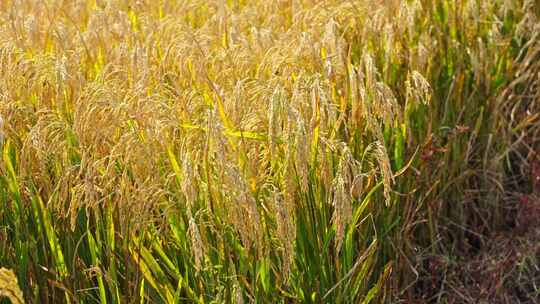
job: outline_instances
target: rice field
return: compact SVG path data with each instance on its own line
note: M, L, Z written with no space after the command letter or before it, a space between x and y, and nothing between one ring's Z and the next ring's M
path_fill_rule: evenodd
M540 202L540 2L533 0L323 0L1 0L0 9L0 296L13 303L454 303L446 293L425 296L440 285L436 256L454 257L480 249L487 234L510 225L539 228ZM540 298L539 254L532 251L518 269L530 275L519 296L506 303L533 303ZM496 293L519 280L503 280Z

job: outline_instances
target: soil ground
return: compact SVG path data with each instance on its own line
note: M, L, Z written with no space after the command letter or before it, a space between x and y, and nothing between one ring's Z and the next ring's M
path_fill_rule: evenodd
M519 191L507 194L504 203L506 209L505 216L506 225L497 230L484 235L471 231L478 241L468 250L455 250L460 254L432 256L424 256L419 264L422 265L418 280L413 286L413 299L408 299L404 303L475 303L498 304L525 303L536 304L540 303L540 166L532 164L532 184L526 194ZM464 240L460 245L471 242Z

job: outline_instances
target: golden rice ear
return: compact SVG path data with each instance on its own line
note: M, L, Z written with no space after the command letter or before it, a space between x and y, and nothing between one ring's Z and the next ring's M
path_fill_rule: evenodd
M282 123L280 115L283 105L282 107L283 90L281 87L277 87L273 93L269 103L268 124L268 138L270 153L271 157L275 157L277 147L276 140L280 135L281 132L280 127Z
M338 171L333 183L333 199L332 204L334 208L333 223L336 228L336 251L340 251L345 234L346 228L352 219L353 210L352 203L351 187L352 185L353 179L351 175L351 171L354 161L352 154L345 144L343 144L342 153L338 166Z
M189 156L186 152L183 157L181 170L182 174L182 180L180 186L185 196L187 201L187 206L190 213L193 209L197 199L196 176L193 163Z
M309 160L309 143L307 132L304 121L300 120L295 131L296 160L297 164L297 168L300 179L300 187L303 192L308 192L308 172L309 168L308 164Z
M4 121L1 115L0 118L0 150L3 146L4 140L5 139L4 128Z
M25 303L24 298L22 292L19 287L17 278L13 271L5 268L0 268L0 298L6 297L14 304L21 304Z
M359 199L361 196L363 192L363 177L360 173L353 178L353 180L351 186L350 193L352 198Z
M256 201L243 174L239 170L237 166L230 164L224 164L225 175L224 173L225 180L224 184L228 192L227 205L228 210L233 216L230 217L231 224L235 227L239 234L245 247L249 248L253 246L257 249L259 254L262 253L263 243L263 234L261 224L261 220Z
M296 232L294 218L294 206L291 206L284 198L282 194L276 190L273 190L270 198L271 202L270 202L276 218L277 228L277 235L282 247L283 271L284 275L287 281L294 258L294 248L296 236Z
M334 182L333 196L333 200L332 204L334 208L333 223L336 228L335 247L337 252L339 252L341 248L343 240L345 236L346 227L349 223L352 218L352 210L351 199L348 192L344 181L342 177L338 176Z
M417 102L428 105L431 100L432 92L431 86L427 80L417 71L413 70L408 76L405 84L406 88L406 103Z
M200 271L204 257L205 251L204 243L202 241L199 229L193 217L190 217L189 222L188 232L192 248L194 255L196 269Z
M375 147L373 152L377 160L382 177L383 178L385 202L386 206L389 206L391 201L390 192L391 194L391 188L394 182L394 179L388 154L387 150L382 142L375 142Z

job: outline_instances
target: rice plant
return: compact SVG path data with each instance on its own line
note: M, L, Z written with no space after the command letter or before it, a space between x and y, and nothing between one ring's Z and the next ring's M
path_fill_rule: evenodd
M396 303L413 298L415 282L421 281L420 259L435 254L469 249L478 241L468 227L482 233L504 224L503 196L518 164L527 165L538 146L538 109L540 6L536 1L426 0L393 1L367 0L336 1L152 0L3 0L0 5L0 265L13 270L0 277L0 294L15 303Z

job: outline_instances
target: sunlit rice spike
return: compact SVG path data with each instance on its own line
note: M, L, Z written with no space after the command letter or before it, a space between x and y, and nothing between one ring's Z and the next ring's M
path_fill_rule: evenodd
M345 144L342 144L341 151L342 155L339 161L337 175L334 180L332 189L333 197L332 204L334 208L334 212L332 220L336 228L336 240L335 245L338 252L340 251L347 226L351 221L353 214L351 188L353 182L351 169L353 169L354 161L349 149Z
M190 239L191 243L191 247L193 251L195 263L197 270L201 270L201 268L204 256L205 249L203 241L202 241L198 226L195 222L195 220L192 216L189 220L189 225L188 232Z
M196 201L197 195L197 188L196 190L197 181L196 176L194 170L193 164L187 152L183 157L182 162L182 174L181 187L182 191L186 197L188 208L192 210Z
M14 304L23 304L25 303L22 291L20 290L17 278L14 272L11 270L3 268L0 268L0 298L6 297Z
M393 182L394 184L394 179L387 150L382 143L378 141L374 143L374 150L373 152L377 160L379 167L379 169L383 179L384 189L385 205L389 206L391 201L391 197L390 195Z
M1 115L0 116L0 151L1 151L5 139L4 126L4 121Z
M409 75L405 83L406 96L408 104L414 102L421 103L425 105L429 104L431 97L431 87L428 81L417 71L413 70Z
M280 240L283 250L283 269L284 275L287 279L291 269L291 265L294 259L294 248L296 236L296 232L294 220L294 206L290 206L283 198L282 194L274 190L271 198L273 202L277 224L277 234Z

